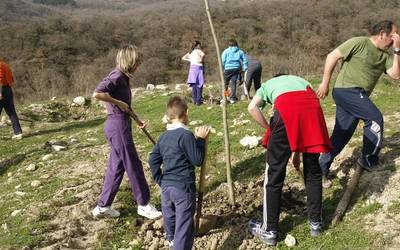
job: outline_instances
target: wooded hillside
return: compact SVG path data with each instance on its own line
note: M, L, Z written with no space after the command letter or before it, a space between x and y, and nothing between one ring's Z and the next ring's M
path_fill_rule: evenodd
M133 43L140 47L144 55L144 59L133 84L137 85L184 82L187 74L187 64L180 59L188 48L188 42L193 38L198 38L204 43L207 56L207 81L217 80L215 51L205 13L203 1L197 0L154 0L150 1L138 0L76 0L71 3L56 5L52 4L69 1L50 0L44 1L1 0L0 5L0 45L2 49L0 56L10 63L15 73L16 83L16 97L20 102L48 98L54 96L84 94L89 95L95 86L113 67L116 48L125 43ZM264 80L274 72L283 71L301 75L322 74L322 68L326 54L340 43L353 36L367 35L369 27L378 20L389 19L398 21L399 2L395 0L378 1L374 0L291 0L217 1L210 1L221 48L226 47L228 38L235 37L243 49L261 60L264 70Z

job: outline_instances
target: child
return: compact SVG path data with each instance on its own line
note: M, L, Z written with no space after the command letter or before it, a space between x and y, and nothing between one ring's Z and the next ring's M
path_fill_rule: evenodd
M136 47L132 45L126 45L119 50L116 57L116 68L105 78L100 83L95 90L93 97L106 102L108 116L105 125L105 134L111 148L106 175L104 181L104 185L96 207L92 210L93 217L117 217L121 214L110 206L113 201L119 188L121 182L125 171L127 172L133 194L138 204L138 214L150 219L155 219L161 217L161 212L157 211L149 202L150 198L150 191L144 175L142 164L136 151L132 136L131 120L128 113L131 111L131 91L129 81L139 64L139 55Z
M191 52L186 54L182 58L182 60L189 61L190 65L189 73L187 82L192 88L192 93L193 103L196 105L201 105L203 102L202 93L204 82L204 71L203 62L205 54L201 49L201 44L198 40L194 40L191 45Z
M13 75L11 70L9 66L4 62L0 58L0 114L4 108L11 121L14 133L11 139L18 139L16 140L22 139L22 131L17 114L15 109L13 97L12 85L14 81Z
M186 126L188 122L187 104L181 97L175 96L171 97L167 105L167 114L169 122L167 125L167 131L161 135L149 157L149 163L154 180L161 186L162 190L161 200L162 204L162 211L167 239L174 250L187 250L192 248L195 234L194 229L194 216L196 204L195 189L195 170L194 166L200 166L204 160L205 150L205 140L209 132L209 127L203 126L195 129L196 139L192 132L190 132ZM161 170L161 163L163 166Z
M281 195L288 161L293 152L292 162L297 169L300 163L299 152L303 154L304 177L307 196L307 208L310 225L310 232L313 237L320 235L322 230L322 172L318 163L319 153L330 151L331 145L323 113L319 100L311 88L311 84L303 78L291 75L279 75L262 84L248 106L248 110L257 123L264 128L268 129L269 138L265 142L268 148L264 185L263 222L258 222L252 219L249 223L249 229L252 234L268 245L276 245L277 242ZM274 114L269 124L260 109L267 102L274 106Z
M234 39L229 39L229 47L222 52L221 58L224 71L225 91L229 90L228 89L228 85L230 84L230 91L229 102L233 104L237 101L236 92L237 80L241 72L241 70L246 71L248 66L247 58L244 56L244 52L238 47L238 42Z

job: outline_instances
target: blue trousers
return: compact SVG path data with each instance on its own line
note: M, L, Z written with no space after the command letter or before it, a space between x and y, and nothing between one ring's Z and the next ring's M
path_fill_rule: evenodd
M118 191L125 172L127 172L133 195L139 205L147 205L150 199L150 191L143 171L143 167L135 148L135 146L132 138L131 121L128 116L124 114L110 116L109 115L105 125L105 132L110 148L110 154L106 173L103 186L102 192L98 200L98 205L102 207L109 206L111 205Z
M203 90L203 86L198 86L195 84L189 84L192 88L192 99L194 104L197 105L201 105L203 102L202 92Z
M319 161L323 174L326 175L329 173L329 169L335 157L339 154L349 141L353 135L359 121L360 120L364 120L362 155L364 162L370 166L370 167L378 164L378 155L382 146L383 132L383 128L384 124L383 117L380 111L370 99L364 89L360 88L334 88L332 93L336 106L336 116L334 128L330 139L333 147L332 151L321 155Z
M191 250L193 245L195 235L194 220L194 216L196 205L196 197L195 192L188 192L172 187L163 187L161 197L163 219L164 221L164 228L168 241L173 241L173 250Z
M13 98L13 93L11 87L7 86L3 86L2 89L2 94L3 98L0 101L0 115L2 112L3 108L10 119L12 124L13 130L15 135L21 134L22 130L19 121L15 108Z

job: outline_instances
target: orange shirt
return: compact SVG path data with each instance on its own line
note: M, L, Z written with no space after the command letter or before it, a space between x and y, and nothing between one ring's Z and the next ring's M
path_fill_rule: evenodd
M1 61L0 62L0 84L3 86L11 86L14 81L13 75L11 70L9 66L5 63Z

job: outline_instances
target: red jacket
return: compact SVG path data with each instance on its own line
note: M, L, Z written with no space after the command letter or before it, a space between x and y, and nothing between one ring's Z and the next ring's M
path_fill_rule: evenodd
M12 72L10 68L7 64L0 60L0 85L3 86L11 86L13 82L14 81Z
M274 108L279 112L281 116L286 129L287 134L290 146L292 152L319 153L329 152L332 148L327 129L323 113L318 98L310 87L305 91L296 91L285 93L277 97L274 104ZM264 138L263 145L265 148L268 144L268 140L269 134L274 132L267 129Z

